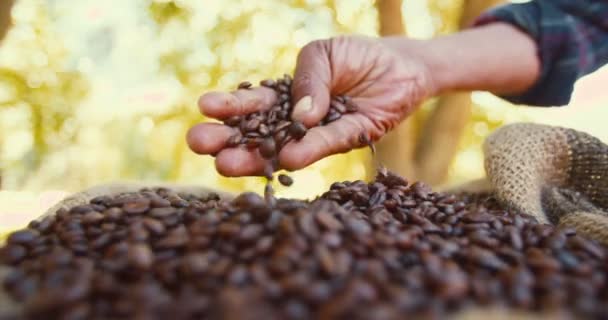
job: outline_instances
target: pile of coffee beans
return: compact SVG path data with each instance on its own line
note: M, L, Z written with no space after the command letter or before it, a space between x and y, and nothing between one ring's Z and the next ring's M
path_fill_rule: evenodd
M267 110L252 113L245 115L232 117L224 120L224 125L236 128L240 131L228 139L227 147L235 147L240 145L250 149L257 149L262 157L269 160L264 173L267 179L272 180L272 176L277 167L277 155L283 146L292 141L298 141L306 135L308 128L302 123L292 118L293 105L291 93L292 78L286 73L282 78L262 80L259 85L275 90L277 97L276 103ZM358 112L358 107L349 96L339 95L331 98L329 111L319 125L326 125L341 118L343 114ZM243 82L238 85L238 89L248 90L253 86L250 82ZM279 183L290 180L281 179Z
M504 210L491 198L458 196L433 192L422 183L409 184L399 177L382 170L371 184L361 181L334 183L329 191L313 201L277 199L267 192L266 199L254 193L244 193L231 200L221 200L215 193L201 198L164 189L144 189L139 192L97 197L88 204L62 210L10 235L5 246L0 249L2 263L12 269L2 284L12 298L23 305L27 319L349 319L401 319L404 315L438 317L474 306L495 305L524 310L557 310L585 318L608 318L608 249L567 229L537 223L532 217Z

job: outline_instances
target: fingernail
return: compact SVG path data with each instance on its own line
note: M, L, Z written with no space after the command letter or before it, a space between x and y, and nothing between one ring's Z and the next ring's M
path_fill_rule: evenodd
M305 96L298 101L294 107L294 109L292 115L295 119L301 120L302 117L312 110L312 100L311 96Z

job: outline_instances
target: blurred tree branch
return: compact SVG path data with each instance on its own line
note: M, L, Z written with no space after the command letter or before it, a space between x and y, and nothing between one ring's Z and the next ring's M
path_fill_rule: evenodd
M427 120L424 124L417 143L415 153L416 171L421 180L433 185L443 184L448 175L450 165L458 150L462 135L471 117L472 109L472 104L470 92L457 92L442 96ZM463 29L468 27L482 12L505 0L465 0L458 28Z
M413 115L381 140L378 144L378 160L392 170L412 180L421 180L433 185L441 184L447 178L449 167L458 150L460 139L471 116L471 102L470 93L452 93L441 97L434 108L426 119ZM400 34L406 34L401 11L402 0L378 0L376 4L379 18L381 36ZM502 0L465 0L461 12L458 25L460 29L465 28L472 23L473 19L490 7L504 1Z
M3 39L7 32L11 24L11 9L13 5L15 0L1 0L0 3L0 41Z
M383 137L377 144L377 156L378 162L384 165L390 170L395 172L410 179L416 179L413 161L414 157L414 150L416 135L414 117L410 117L404 121L393 130ZM404 26L401 10L402 0L377 0L376 5L378 11L379 25L379 32L381 36L398 35L402 35L406 34L406 30ZM375 170L367 170L373 175Z

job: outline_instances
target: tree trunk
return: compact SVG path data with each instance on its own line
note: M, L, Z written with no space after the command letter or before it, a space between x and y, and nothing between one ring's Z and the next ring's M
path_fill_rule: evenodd
M377 162L382 164L392 171L410 179L415 179L414 174L414 149L416 137L416 132L413 118L410 117L382 138L376 145L377 152L376 157ZM379 34L382 36L397 35L406 33L401 12L402 0L377 0L376 4L378 12L379 22ZM368 172L373 172L373 170L368 170Z
M379 22L379 33L381 36L396 35L405 34L405 29L401 12L402 0L377 0L376 4L378 12Z
M11 9L14 2L14 0L0 0L0 41L3 39L10 26L11 22Z
M469 91L444 95L439 100L435 108L424 125L415 151L416 172L419 179L434 186L444 183L447 177L451 163L458 150L460 140L472 113L472 103ZM466 0L459 24L461 29L465 28L471 24L475 18L488 8L505 1L503 0Z

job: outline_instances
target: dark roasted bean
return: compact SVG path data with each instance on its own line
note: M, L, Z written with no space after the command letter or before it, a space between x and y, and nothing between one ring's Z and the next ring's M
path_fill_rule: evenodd
M235 197L234 202L235 206L242 208L256 208L265 206L265 202L263 198L257 194L252 192L241 193L236 199Z
M238 85L237 89L249 89L252 85L252 83L248 81L244 81L242 82Z
M11 244L1 249L0 254L0 262L7 264L12 265L16 264L26 257L27 251L23 246L16 244Z
M29 318L59 317L76 318L146 318L206 319L225 318L229 309L232 318L273 319L356 319L418 317L443 318L467 306L494 305L537 311L560 309L583 318L601 318L605 313L608 272L606 268L607 248L573 232L537 222L532 217L507 210L490 197L436 193L422 183L412 184L380 167L374 182L355 181L334 183L329 191L314 200L276 199L271 185L267 184L263 197L254 193L242 193L232 200L222 199L216 194L205 196L181 193L159 188L97 198L86 206L60 210L52 217L30 223L28 228L12 234L0 251L0 264L12 269L4 279L3 290L22 305ZM288 135L290 104L274 106L278 120L270 124L266 111L243 116L243 122L258 121L267 127L272 141L279 126ZM275 154L268 161L269 169L279 168ZM331 98L348 107L350 98ZM290 86L283 77L272 86ZM341 112L333 106L331 113Z
M97 224L104 220L104 215L96 211L91 211L84 214L82 220L83 224Z
M151 218L144 218L142 221L144 226L151 232L156 235L164 234L165 230L165 226L158 220Z
M291 123L291 124L288 128L289 133L295 140L299 140L304 137L307 131L307 129L302 122L295 121Z
M276 82L274 80L270 79L265 79L260 82L260 85L265 86L263 87L274 88L276 86Z
M236 133L230 137L227 141L226 144L228 148L235 147L239 145L241 141L242 137L243 136L239 133Z
M129 263L134 267L140 270L147 270L153 265L154 256L151 250L147 245L143 244L134 244L129 247L128 254Z
M20 244L27 245L31 244L37 239L39 235L38 231L34 230L26 229L27 230L22 230L11 233L6 241L10 244Z
M290 186L294 183L293 182L292 178L286 175L282 174L281 173L278 177L279 182L283 185L286 186Z
M176 214L177 210L175 208L171 207L165 207L161 208L154 208L150 210L149 209L148 215L154 218L162 219L170 216Z
M270 159L274 157L276 154L276 147L274 139L270 138L266 138L260 145L259 147L259 151L262 156L266 159Z

